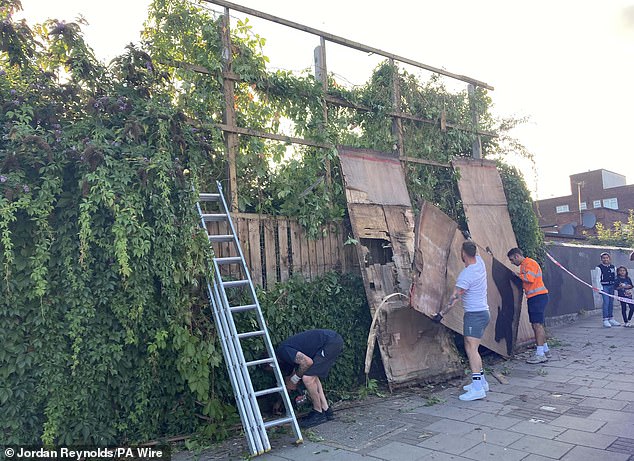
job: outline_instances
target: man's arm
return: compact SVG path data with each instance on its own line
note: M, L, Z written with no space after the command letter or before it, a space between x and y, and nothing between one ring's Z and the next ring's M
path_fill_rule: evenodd
M311 358L299 351L298 351L295 357L295 362L298 366L292 375L285 377L285 384L288 390L295 390L297 387L297 385L303 376L306 371L312 366L313 362Z
M448 301L448 303L445 309L440 312L441 315L444 315L450 311L455 305L458 300L461 299L462 296L466 291L467 290L459 287L455 287L453 292Z
M301 352L298 351L295 358L295 362L298 366L295 374L301 378L304 374L313 364L313 360L309 357Z

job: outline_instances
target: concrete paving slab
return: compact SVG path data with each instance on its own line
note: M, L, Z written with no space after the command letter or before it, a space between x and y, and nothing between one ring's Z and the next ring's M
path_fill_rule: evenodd
M421 413L429 415L441 417L447 419L453 419L459 421L464 421L478 414L476 410L471 410L446 404L438 404L431 406L422 406L412 411L412 413Z
M510 445L509 447L521 451L558 459L575 447L575 445L559 441L541 438L527 435Z
M493 415L488 413L481 413L467 420L468 423L472 423L478 425L499 429L507 429L521 421L522 419L515 418L504 416L497 415Z
M556 426L583 431L590 432L595 432L601 428L606 422L594 419L574 417L574 416L563 415L550 422L551 425Z
M560 459L563 461L629 461L630 455L618 453L608 452L604 450L600 450L593 448L584 447L580 446L576 446Z
M428 426L424 429L444 434L462 435L470 432L476 429L476 425L459 421L451 420L447 419L443 419Z
M521 451L498 445L487 443L480 443L473 448L463 453L462 456L476 460L492 460L519 461L526 457L526 453Z
M600 449L605 449L617 440L617 437L594 433L589 433L584 431L569 429L555 438L555 440L561 441L577 445Z
M628 403L623 401L616 400L610 399L604 399L592 397L589 397L580 402L581 406L589 407L598 409L621 410L628 411L623 409L628 406ZM634 405L632 410L634 412Z
M480 443L481 441L463 437L457 437L454 435L442 434L438 434L418 444L418 446L432 450L450 454L459 455Z
M602 428L597 431L599 434L612 435L618 437L622 437L627 438L631 437L634 432L634 424L630 424L607 422Z
M523 421L509 428L509 430L520 433L520 434L531 435L548 439L553 439L565 431L565 428L558 427L549 425L545 422L539 422Z
M474 430L464 435L464 437L475 440L479 442L489 443L503 446L507 446L520 439L524 435L506 430L502 430L481 426Z
M628 412L624 412L613 410L602 409L598 409L589 417L595 420L605 421L606 422L617 423L621 422L627 424L634 424L634 414Z
M407 460L416 461L426 459L432 451L427 449L413 445L406 444L399 442L390 442L390 443L368 453L368 455L382 460L391 461L400 461Z
M587 397L611 398L615 398L619 392L619 391L611 389L599 388L593 387L581 386L573 392L574 394ZM632 393L633 398L634 397L634 393Z

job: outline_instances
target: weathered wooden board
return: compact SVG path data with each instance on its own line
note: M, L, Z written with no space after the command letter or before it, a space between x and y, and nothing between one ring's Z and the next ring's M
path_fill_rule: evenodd
M276 269L278 265L277 258L275 232L277 225L277 220L274 218L270 218L262 220L264 243L264 254L266 281L265 288L272 289L277 282L277 276Z
M278 228L279 252L280 281L283 282L289 279L289 253L290 255L288 236L288 219L280 216L277 220Z
M399 160L392 155L361 149L346 148L339 150L342 168L346 181L346 195L348 203L361 203L387 205L399 205L411 207L411 203L406 185L404 174Z
M251 267L250 268L252 279L256 285L262 286L263 281L262 272L261 247L260 225L260 219L248 221L248 235Z
M409 307L407 302L399 301L383 303L383 307L378 310L384 300L391 294L398 293L408 294L411 281L411 269L414 252L414 219L402 169L398 160L385 154L351 151L340 149L340 155L353 234L358 243L356 249L371 313L378 316L376 335L388 382L391 387L404 385L413 381L432 381L440 377L445 378L460 374L462 367L449 330L432 322L429 318Z
M471 236L478 244L487 249L503 264L511 270L517 272L517 268L510 263L506 255L511 248L517 247L517 243L510 219L507 203L499 173L494 162L485 160L456 159L451 163L460 173L458 184ZM514 336L516 346L529 343L534 340L534 334L528 318L527 310L525 306L521 311Z
M423 202L417 223L415 235L415 245L414 268L412 282L411 304L415 309L432 317L441 310L447 287L447 263L452 242L456 236L458 227L457 223L444 213L427 202Z

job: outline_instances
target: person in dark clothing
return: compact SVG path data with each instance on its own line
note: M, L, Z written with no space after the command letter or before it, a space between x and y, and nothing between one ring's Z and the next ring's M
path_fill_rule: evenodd
M320 378L325 378L343 349L343 339L336 331L324 329L315 329L296 334L280 343L275 352L282 372L285 376L285 383L288 390L295 390L300 380L302 381L307 390L314 409L305 417L299 421L299 425L304 428L312 427L334 418L332 410L329 406L321 384Z
M614 295L614 284L616 276L616 270L615 266L611 264L611 258L609 253L605 252L601 254L601 263L597 266L601 272L601 293L603 304L603 326L607 328L614 326L620 326L620 323L613 318L613 306L614 298L610 295Z
M629 276L627 268L620 266L617 270L617 275L615 281L615 288L618 292L618 296L622 298L633 298L633 292L632 294L633 284L631 279ZM621 309L625 327L631 327L630 321L631 321L634 311L634 303L628 303L621 300ZM629 307L629 315L626 315L628 305Z

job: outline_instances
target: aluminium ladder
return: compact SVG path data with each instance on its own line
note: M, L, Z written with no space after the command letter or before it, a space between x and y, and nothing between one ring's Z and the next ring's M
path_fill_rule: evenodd
M210 263L212 282L207 281L207 289L228 372L235 396L236 402L251 454L256 456L268 451L271 447L266 430L271 427L291 423L298 444L303 441L299 426L279 367L266 325L227 204L223 194L221 184L217 182L218 193L200 193L197 205L201 226L206 232L214 253ZM257 398L266 395L280 393L287 413L283 417L265 422L262 417ZM250 377L249 368L269 364L273 369L276 383L275 387L255 391ZM246 362L241 341L249 338L259 338L264 341L267 357ZM238 331L233 314L251 312L256 316L257 329L252 331ZM232 290L243 288L250 301L244 304L231 306L230 301ZM239 276L237 280L223 280L220 268L223 266L237 267ZM216 257L217 251L213 244L230 244L236 256L224 257ZM210 234L207 222L217 222L226 224L227 234Z

